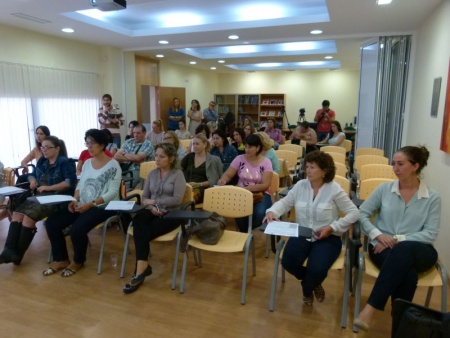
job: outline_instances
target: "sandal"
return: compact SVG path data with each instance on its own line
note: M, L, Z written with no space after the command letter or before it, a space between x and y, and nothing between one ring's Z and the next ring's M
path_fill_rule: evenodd
M58 265L56 264L52 266L51 265L45 270L41 273L45 276L49 276L55 274L55 273L60 271L66 268L69 263L69 262L66 263L68 264L64 266L62 265Z
M80 264L74 263L63 269L61 275L63 277L70 277L74 275L77 271L83 267L83 264Z
M319 285L315 287L313 291L314 295L316 298L318 302L323 302L325 298L325 291L321 285Z

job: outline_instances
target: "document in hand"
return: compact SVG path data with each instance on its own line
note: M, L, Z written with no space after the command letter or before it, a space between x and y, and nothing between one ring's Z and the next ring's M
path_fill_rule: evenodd
M264 232L270 235L274 235L292 237L306 237L310 238L313 236L313 232L311 228L305 227L300 225L296 223L277 221L269 222Z
M106 206L105 210L125 210L123 211L131 210L133 209L135 202L136 201L112 201Z
M35 197L37 201L41 204L54 204L66 202L76 201L75 198L69 195L47 195L43 196L37 196Z
M8 187L4 187L0 188L0 195L6 195L4 196L12 195L24 192L25 190L24 189L13 186L6 186Z

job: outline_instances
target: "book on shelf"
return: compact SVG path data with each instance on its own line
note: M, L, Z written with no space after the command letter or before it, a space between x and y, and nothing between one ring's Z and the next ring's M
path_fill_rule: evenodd
M275 111L269 111L268 116L270 116L274 117L275 115Z
M284 105L284 100L283 99L279 99L278 101L278 105Z
M217 102L215 103L220 104L222 103L222 97L221 96L217 96L216 99Z
M269 100L266 99L262 101L263 106L264 105L268 105L269 104Z
M278 111L277 117L278 116L279 117L283 117L283 115L282 111Z
M270 105L277 105L277 100L270 100Z
M258 104L259 100L258 96L252 96L250 100L250 103L253 104Z
M260 116L267 116L267 111L261 111Z

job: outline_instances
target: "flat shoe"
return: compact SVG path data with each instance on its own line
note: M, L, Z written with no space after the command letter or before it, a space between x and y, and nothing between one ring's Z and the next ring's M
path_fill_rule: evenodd
M127 283L123 288L123 292L126 294L130 294L136 291L142 283L140 284L139 284L132 286L132 285Z
M315 287L313 291L314 295L316 298L318 302L323 302L325 298L325 291L321 285L319 285Z
M150 265L148 265L144 272L138 275L133 276L130 282L130 285L133 286L140 285L144 281L146 277L151 275L152 273L152 269Z
M303 296L303 303L308 306L312 306L314 299L314 297L312 293L311 295L307 296Z
M368 331L369 329L369 325L364 322L363 321L359 319L355 319L353 323L353 325L357 327L359 329L364 331Z

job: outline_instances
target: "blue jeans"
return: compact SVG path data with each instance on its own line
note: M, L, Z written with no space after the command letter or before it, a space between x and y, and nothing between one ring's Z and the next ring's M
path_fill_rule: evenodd
M371 259L376 266L380 268L380 272L368 300L368 304L379 310L383 310L390 296L393 300L400 298L412 302L417 285L418 279L418 273L429 270L436 263L438 256L437 252L432 245L414 241L401 241L392 249L385 249L380 253L374 254L372 245L369 245L369 254Z
M328 271L338 257L341 251L342 243L341 238L337 236L332 235L327 238L313 242L309 241L304 237L294 237L289 239L285 246L282 261L282 266L291 274L301 281L304 296L310 296L316 286L320 285L325 280ZM308 260L306 267L302 266L307 258Z
M252 225L252 229L259 227L262 223L263 218L265 217L266 211L268 209L271 207L272 203L270 195L264 194L261 202L254 204L253 208ZM240 218L236 218L236 223L238 227L240 232L247 233L248 231L248 217L244 217Z

